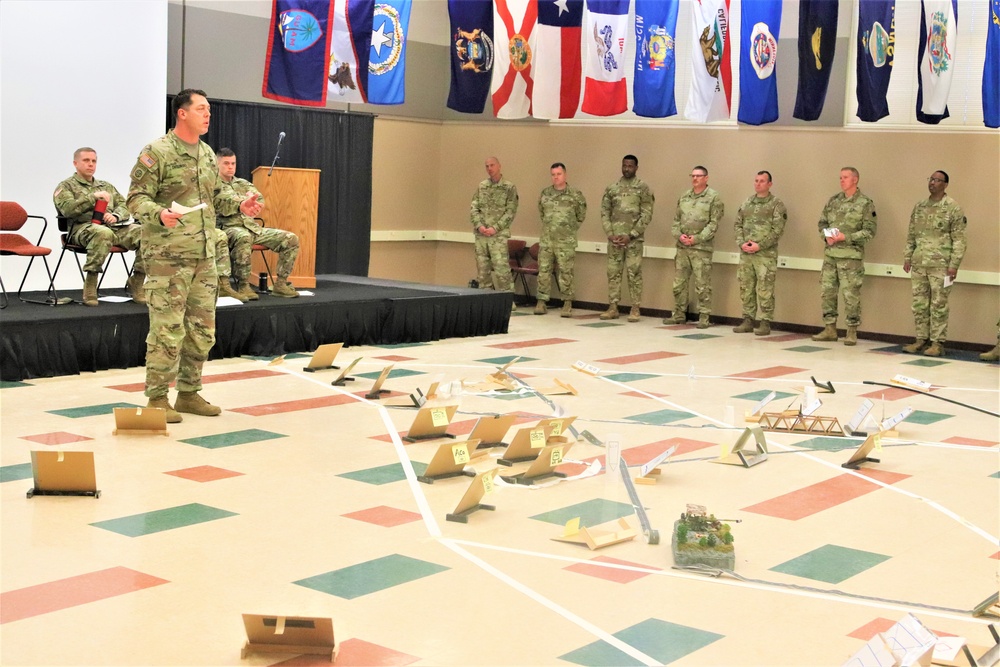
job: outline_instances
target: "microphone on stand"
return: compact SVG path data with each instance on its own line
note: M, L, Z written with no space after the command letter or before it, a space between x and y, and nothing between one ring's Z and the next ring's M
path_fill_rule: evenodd
M267 175L270 176L273 171L274 165L278 161L279 157L280 149L281 144L286 135L285 131L281 131L278 137L278 141L276 149L276 153L273 160Z

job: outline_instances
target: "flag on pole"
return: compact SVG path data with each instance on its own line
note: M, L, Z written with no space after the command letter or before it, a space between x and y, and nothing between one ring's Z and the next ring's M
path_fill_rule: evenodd
M857 117L866 122L874 122L890 114L886 97L893 66L895 44L894 19L894 0L859 0L859 15L857 49L857 98L858 104Z
M699 122L709 122L729 119L731 114L731 95L732 85L731 56L729 44L729 0L700 0L692 3L692 79L684 118Z
M838 13L839 0L800 0L799 10L798 52L799 56L797 97L792 117L807 121L816 121L820 116L824 106L834 59L837 33Z
M583 0L538 0L538 24L535 30L537 46L532 69L534 84L532 103L532 115L537 118L572 118L576 113L580 100L582 70L581 47L581 30L583 14Z
M334 21L332 33L332 49L329 66L329 91L337 95L335 101L351 103L367 102L368 84L369 51L371 46L374 6L374 0L333 0Z
M956 54L958 9L956 0L923 0L921 7L921 23L918 41L918 87L916 107L916 118L920 123L935 124L950 116L947 106L947 100L953 76L954 60Z
M406 44L411 6L411 0L383 0L375 5L369 62L368 95L369 102L375 104L403 104L405 97L405 70Z
M675 46L678 0L636 0L635 17L636 51L633 84L633 110L636 115L655 118L677 115L674 90L676 70Z
M984 66L982 88L982 102L984 117L984 123L987 127L996 128L1000 127L1000 0L990 0L989 15L987 30L986 52Z
M534 30L537 21L538 7L537 0L495 0L494 19L494 38L499 44L496 54L491 91L494 115L499 118L522 118L531 114L531 103L533 88L532 68L536 41Z
M262 89L262 95L267 98L289 103L310 106L325 106L327 91L327 73L330 48L330 34L331 8L328 0L273 0L269 36Z
M778 60L778 44L783 0L742 0L741 12L740 100L738 114L738 122L754 125L760 125L776 121L779 115L776 68Z
M627 85L625 77L626 68L624 55L628 29L629 0L587 0L586 6L588 11L583 39L586 46L586 70L582 111L590 115L609 116L620 114L627 110Z
M448 0L452 40L450 48L451 78L447 107L462 113L483 113L490 90L495 52L493 41L493 11L492 0Z

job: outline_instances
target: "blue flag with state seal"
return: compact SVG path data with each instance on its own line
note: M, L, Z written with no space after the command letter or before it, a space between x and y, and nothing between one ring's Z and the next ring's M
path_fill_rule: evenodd
M990 0L989 15L985 58L982 85L982 103L985 127L1000 128L1000 0Z
M451 69L451 79L447 107L462 113L482 113L490 93L493 72L494 54L493 34L494 30L493 0L448 0L448 7L451 31L450 57Z
M633 83L633 113L644 117L661 118L676 115L675 86L676 71L675 42L679 0L635 0L635 18L636 50Z
M403 103L405 99L405 69L406 45L411 6L411 0L383 0L374 6L372 37L369 58L368 103L390 105Z
M266 55L262 88L262 97L294 104L310 106L325 106L327 93L327 74L330 50L332 15L332 6L328 0L273 0L269 38Z
M778 44L783 0L743 0L741 5L740 100L737 118L739 122L752 125L758 125L774 122L779 116L776 67L778 62Z
M894 23L895 5L894 0L860 0L857 47L857 117L866 122L875 122L889 114L887 92L894 62L895 40L895 27Z

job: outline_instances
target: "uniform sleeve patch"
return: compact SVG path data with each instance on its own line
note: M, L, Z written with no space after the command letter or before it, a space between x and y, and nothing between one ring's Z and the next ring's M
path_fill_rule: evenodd
M146 166L148 168L152 168L156 163L155 158L148 153L144 152L139 156L139 162Z
M147 172L139 166L136 166L131 175L132 180L140 180L145 176Z
M62 187L58 187L55 192L54 191L53 198L57 198L62 191Z

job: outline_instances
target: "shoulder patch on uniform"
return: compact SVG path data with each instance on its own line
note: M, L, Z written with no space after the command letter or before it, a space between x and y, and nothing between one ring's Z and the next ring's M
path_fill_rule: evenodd
M131 175L132 180L139 180L144 177L147 172L141 166L136 166Z
M142 152L139 157L139 162L146 166L146 167L151 168L156 164L156 160L153 156L146 152Z
M59 195L62 191L62 187L60 186L59 188L58 186L53 195L53 198L55 198L59 196Z
M877 217L877 213L873 207L872 212L872 218Z

